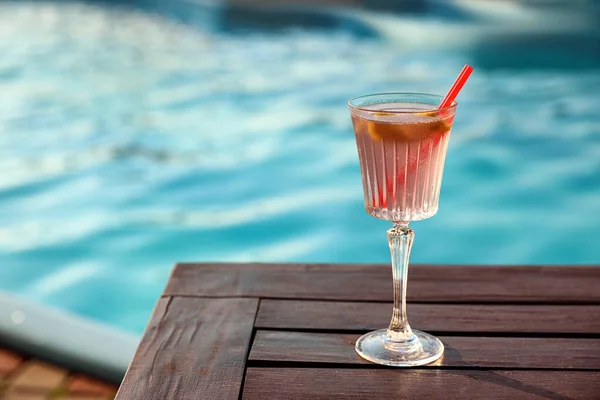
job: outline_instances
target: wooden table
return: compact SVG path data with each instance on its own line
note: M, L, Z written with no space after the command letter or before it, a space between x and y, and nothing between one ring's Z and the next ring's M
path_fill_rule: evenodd
M391 315L392 282L391 268L385 265L178 264L175 269L157 305L117 396L118 400L239 399L578 399L600 400L600 266L464 266L412 265L409 273L408 310L411 326L440 336L446 347L444 358L427 366L409 369L386 368L363 361L354 352L354 342L363 332L387 326Z

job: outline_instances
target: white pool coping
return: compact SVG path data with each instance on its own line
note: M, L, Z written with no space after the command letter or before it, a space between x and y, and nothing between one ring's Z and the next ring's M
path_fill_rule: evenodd
M68 313L28 301L13 294L0 291L0 344L14 349L27 355L54 363L63 367L88 374L113 383L120 383L140 340L138 336L123 332Z

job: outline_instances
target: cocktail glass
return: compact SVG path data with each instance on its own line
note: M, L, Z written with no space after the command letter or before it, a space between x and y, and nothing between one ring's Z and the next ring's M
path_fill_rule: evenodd
M406 291L409 259L415 232L408 226L410 222L432 217L437 211L446 152L456 108L456 102L447 107L439 107L443 96L411 93L386 93L357 97L348 102L355 132L361 171L366 211L373 217L393 222L393 226L387 232L392 261L393 281L393 310L391 322L388 328L370 332L359 338L356 344L356 350L360 356L374 363L392 366L415 366L430 363L442 356L444 347L440 340L427 333L411 329L407 319L406 306Z

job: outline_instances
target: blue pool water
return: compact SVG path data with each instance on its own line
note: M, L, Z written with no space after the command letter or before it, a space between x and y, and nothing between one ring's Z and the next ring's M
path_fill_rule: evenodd
M356 95L380 91L444 92L466 61L477 69L462 94L446 166L439 213L431 220L415 223L414 262L509 264L536 263L599 263L600 259L600 59L596 13L574 10L569 23L555 24L553 10L533 11L503 2L491 9L453 5L395 15L337 9L303 17L303 27L266 26L272 19L206 4L158 2L124 10L104 3L40 2L0 2L0 269L0 288L137 333L141 332L175 261L388 262L387 223L370 218L363 209L358 162L346 101Z

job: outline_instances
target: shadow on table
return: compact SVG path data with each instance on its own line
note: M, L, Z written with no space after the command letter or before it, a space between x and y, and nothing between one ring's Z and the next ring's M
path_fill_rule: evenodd
M549 400L574 400L574 399L552 391L547 389L525 383L515 379L513 379L495 371L485 370L481 369L475 373L471 371L452 370L447 372L458 375L462 375L470 379L474 379L483 382L489 383L514 389L534 395L542 397ZM446 345L444 354L462 362L462 357L459 351L456 349ZM465 361L464 366L468 365Z

